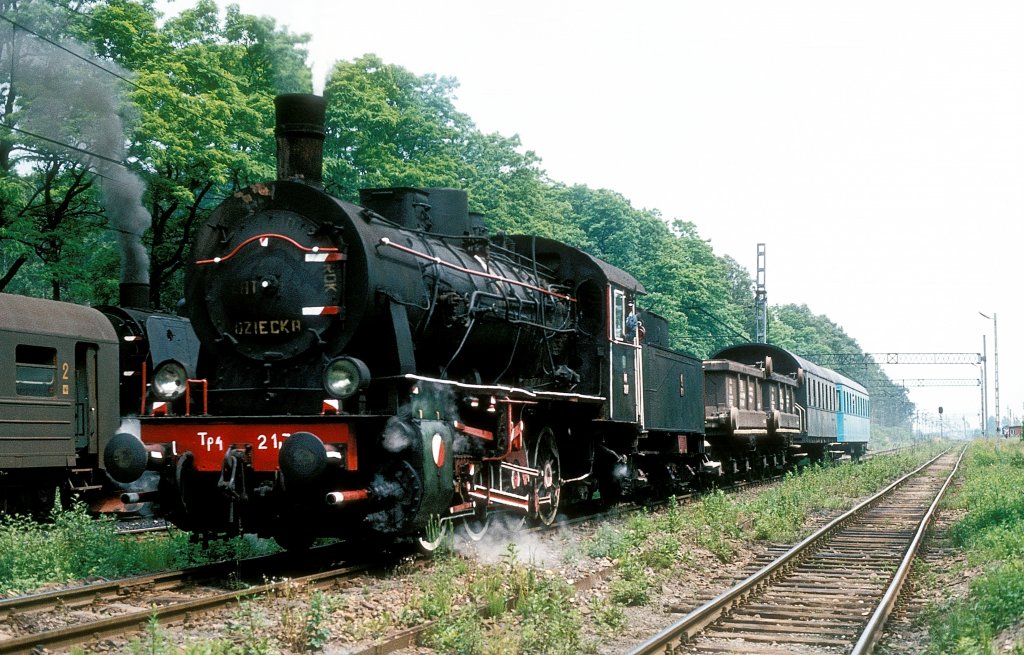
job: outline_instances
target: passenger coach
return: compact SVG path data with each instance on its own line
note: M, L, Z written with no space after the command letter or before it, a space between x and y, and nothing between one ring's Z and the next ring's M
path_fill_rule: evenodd
M108 436L116 431L120 422L118 411L118 337L112 325L102 313L90 307L0 293L0 471L0 508L46 512L52 504L55 489L86 491L98 489L103 482L93 477L100 463L98 458Z
M830 369L820 366L789 351L774 345L749 343L729 347L713 355L712 359L732 360L755 366L764 366L765 359L770 359L775 374L790 377L798 383L795 392L796 410L800 420L799 428L792 436L793 457L809 456L812 460L833 459L844 454L858 459L866 450L870 435L870 403L866 389L858 383ZM770 412L784 407L774 405L765 408Z

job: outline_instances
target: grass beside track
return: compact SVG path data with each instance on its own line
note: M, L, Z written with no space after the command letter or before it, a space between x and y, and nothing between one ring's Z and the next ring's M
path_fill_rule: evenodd
M93 578L113 578L186 567L214 561L236 559L265 554L277 549L271 541L244 538L212 543L205 549L189 540L189 534L173 529L163 533L129 537L118 534L115 521L108 518L94 519L81 504L69 510L53 510L49 522L41 523L25 516L5 516L0 519L0 595L10 596L30 592L46 586Z
M998 454L993 440L973 442L964 463L964 483L947 499L946 508L963 510L967 513L949 532L953 545L964 550L971 577L967 597L953 599L932 608L927 612L930 629L929 653L945 655L978 655L996 652L1012 655L1024 655L1024 485L1024 443L1001 440ZM927 581L932 572L926 570L921 573Z

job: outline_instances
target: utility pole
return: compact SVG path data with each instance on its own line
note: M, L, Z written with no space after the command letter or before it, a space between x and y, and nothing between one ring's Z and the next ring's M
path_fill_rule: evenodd
M999 379L998 356L998 340L997 315L995 311L991 317L981 312L978 313L986 319L991 319L993 323L994 343L994 378L995 382L994 391L995 403L997 451L999 440L1001 437L1001 422L999 398Z
M766 244L760 242L757 246L757 265L755 299L755 343L767 343L767 295L765 283L766 273Z
M1001 430L1000 396L999 383L998 335L996 313L993 313L994 347L994 393L996 421L996 436L997 440L1002 437Z
M982 435L987 437L988 413L988 386L987 363L987 352L986 335L983 334L983 340L982 363L983 368L982 413Z

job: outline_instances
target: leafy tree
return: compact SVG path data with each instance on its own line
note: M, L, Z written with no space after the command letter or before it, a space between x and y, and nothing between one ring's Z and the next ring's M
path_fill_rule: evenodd
M145 213L153 223L148 235L152 302L167 307L180 295L178 280L193 225L222 197L246 182L273 177L272 96L278 91L309 91L311 78L301 46L308 39L276 28L273 20L246 16L232 6L222 21L215 3L204 0L158 28L151 0L106 0L70 8L46 2L21 2L21 11L54 34L72 34L102 57L98 61L83 51L76 65L63 67L81 83L61 86L60 103L46 96L39 73L23 74L34 59L25 55L26 43L43 53L55 47L36 36L15 32L16 41L2 46L4 56L18 57L18 66L2 68L22 73L20 83L4 85L5 124L17 127L19 118L37 124L47 116L52 121L39 133L68 135L59 141L84 145L83 151L97 151L84 127L97 123L98 111L77 111L90 95L84 88L86 78L113 98L122 90L132 100L134 112L121 116L129 121L129 137L116 145L117 160L124 159L124 143L128 145L126 164L105 172L102 159L69 156L66 150L22 136L0 135L1 196L5 201L0 213L0 237L20 246L20 257L0 261L13 270L46 256L46 274L55 278L53 295L58 295L62 279L88 279L81 267L110 271L109 257L97 257L123 229L115 228L103 238L100 217L105 214L95 189L112 177L117 183L107 189L124 186L125 166L147 179ZM111 284L76 299L110 301L117 297ZM34 155L40 162L31 178L17 174ZM82 246L82 253L67 250L71 241ZM134 76L122 72L117 63L134 69ZM57 189L66 194L62 201L53 195Z
M265 16L259 17L242 14L238 6L233 4L227 6L223 32L225 40L241 49L241 73L246 75L250 87L272 89L275 94L290 93L310 93L312 89L312 72L306 63L307 53L305 46L311 37L307 34L296 35L277 27L275 19Z
M463 152L466 168L462 183L469 192L471 208L484 214L492 231L513 234L531 234L561 240L578 246L586 241L583 231L570 217L571 206L560 194L558 188L549 181L541 167L539 157L532 151L523 151L518 136L506 137L496 133L486 134L473 130L468 134Z
M453 79L431 75L417 76L400 66L384 63L377 55L368 54L353 61L336 63L328 77L324 92L327 108L327 138L325 146L325 179L332 193L356 201L359 189L392 186L432 187L455 186L464 177L465 167L461 157L466 133L473 127L469 118L455 109L453 102L456 83Z
M42 262L50 296L59 300L70 282L86 279L81 264L84 255L91 252L89 238L101 224L95 193L96 174L92 162L103 161L110 152L96 111L108 108L104 93L110 86L100 69L89 66L87 56L75 43L61 42L59 35L67 30L67 17L47 3L10 3L3 17L12 29L0 38L0 58L2 62L3 124L7 129L0 144L0 187L4 202L0 210L0 239L14 256L1 278L6 288L26 263ZM88 292L88 287L79 286L72 299Z
M273 178L273 96L280 91L310 91L311 78L301 46L309 36L297 36L276 28L273 20L242 15L236 6L230 6L223 21L212 0L201 0L195 6L168 20L156 35L162 55L139 71L138 84L131 96L143 115L130 151L150 173L149 195L152 218L151 273L152 301L168 307L180 296L180 275L195 224L221 199L248 183Z

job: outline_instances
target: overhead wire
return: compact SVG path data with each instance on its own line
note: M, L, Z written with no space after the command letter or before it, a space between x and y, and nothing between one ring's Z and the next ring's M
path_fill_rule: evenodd
M9 125L5 123L0 123L0 127L6 128L7 130L15 132L59 146L66 149L70 150L119 166L128 170L127 165L123 162L81 147L61 142L55 139L51 138L20 128Z
M1 13L0 18L9 23L16 29L20 29L42 41L78 59L87 64L124 82L139 91L151 96L156 94L156 90L141 85L130 78L118 72L102 66L97 62L43 35L29 27ZM174 101L180 108L210 125L216 127L216 125L208 116L197 111L182 102ZM219 78L238 86L242 86L242 82L215 71L203 70L203 72ZM95 21L96 19L58 3L53 0L48 0L51 4ZM258 89L256 93L266 98L272 96ZM12 59L12 69L14 64Z
M83 55L44 35L24 24L1 13L0 18L10 24L15 31L19 29L89 65L122 81L138 91L151 96L157 93L152 89L139 84L127 76L103 66L93 59ZM4 127L13 132L20 133L35 139L55 145L61 148L116 165L133 172L126 163L79 146L74 145L1 122L0 126ZM96 18L75 8L60 3L55 0L46 0L52 5L70 12L96 23ZM201 119L209 124L214 125L209 117L180 102L175 102L186 112ZM226 81L234 85L243 86L240 81L217 71L205 70L203 72ZM99 177L114 182L118 181L94 170L93 174ZM256 93L266 98L272 95L257 89ZM14 57L12 57L12 80L14 75ZM118 230L111 228L113 232Z

